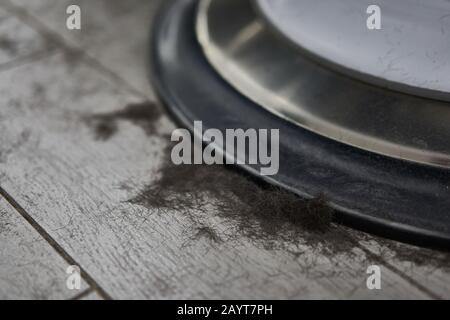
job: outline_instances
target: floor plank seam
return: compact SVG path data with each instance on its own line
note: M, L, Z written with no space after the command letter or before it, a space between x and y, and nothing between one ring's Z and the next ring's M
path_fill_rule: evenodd
M70 300L81 300L90 294L94 292L94 289L91 287L88 288L80 293L69 299Z
M84 63L85 63L92 67L105 76L119 85L124 86L132 93L143 99L148 99L149 96L135 88L119 75L103 65L97 60L91 56L81 48L80 48L68 43L58 32L54 31L49 28L37 18L23 8L12 3L8 0L4 0L4 2L0 2L0 7L2 7L37 32L43 37L52 43L56 45L69 54L81 57Z
M112 300L112 298L80 265L76 261L72 256L68 254L62 246L35 220L31 217L23 207L7 192L0 186L0 195L34 228L49 244L69 265L75 265L79 267L81 272L82 277L90 287L90 289L97 291L100 296L106 300Z
M60 52L56 49L52 49L50 50L45 50L37 52L35 52L26 56L4 63L0 64L0 73L3 72L12 70L12 69L20 67L24 65L36 62L48 57L52 56Z
M411 285L415 287L427 295L431 298L437 300L442 300L443 298L434 292L430 290L416 281L405 273L397 268L387 261L380 256L374 253L360 245L358 241L349 236L347 237L369 257L373 260L388 268Z

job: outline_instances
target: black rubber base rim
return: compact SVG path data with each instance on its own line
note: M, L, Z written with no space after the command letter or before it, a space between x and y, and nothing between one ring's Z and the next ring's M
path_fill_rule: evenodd
M450 249L450 171L418 165L373 154L326 139L289 123L271 114L241 95L223 80L207 62L196 40L194 30L197 0L172 0L165 3L158 16L153 27L151 46L151 78L158 95L164 104L180 124L192 131L194 121L203 121L203 129L216 128L221 130L238 128L280 129L280 170L276 176L260 176L258 166L240 165L242 169L270 183L289 190L301 196L310 198L323 193L338 212L339 221L350 226L387 237L424 246Z

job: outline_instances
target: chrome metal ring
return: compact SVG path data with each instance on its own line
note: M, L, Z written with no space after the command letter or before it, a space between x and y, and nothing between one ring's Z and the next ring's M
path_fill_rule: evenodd
M216 71L241 93L264 108L297 125L331 139L365 150L399 159L440 167L450 168L450 103L412 96L369 85L331 70L300 54L294 47L287 45L286 41L272 32L268 26L260 19L250 0L201 0L199 5L196 26L197 37L207 58Z

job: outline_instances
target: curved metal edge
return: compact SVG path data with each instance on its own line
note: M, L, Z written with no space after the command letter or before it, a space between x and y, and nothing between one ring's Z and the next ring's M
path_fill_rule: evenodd
M259 82L252 81L259 78L254 74L237 71L233 61L219 50L220 48L211 39L207 15L213 0L200 0L197 11L196 33L206 58L219 74L238 91L245 96L283 119L320 135L364 150L410 162L441 168L450 168L450 155L432 150L423 150L413 146L390 141L384 137L374 136L356 131L349 127L333 123L316 115L306 111L289 101L281 99L277 96L268 94L263 86L259 86ZM298 113L291 117L286 113L294 107ZM293 57L284 55L282 60L289 60ZM226 69L220 66L227 66Z
M422 98L426 98L436 100L447 102L450 102L450 93L448 92L412 86L402 83L385 79L341 65L314 53L298 44L292 39L284 34L280 28L267 16L259 4L257 0L249 0L252 2L253 6L266 25L269 26L271 31L280 38L289 43L289 45L317 63L327 68L329 68L345 76L349 76L369 84L377 86L383 89L387 89L401 93L407 94Z
M331 201L330 206L337 211L336 222L340 223L359 230L390 239L424 247L450 251L450 235L442 232L436 232L399 223L394 223L386 219L379 218L365 215L359 212L341 206ZM182 109L178 107L177 99L173 97L163 79L161 69L165 68L159 58L159 46L161 42L162 26L171 8L181 2L178 0L167 0L160 8L157 16L154 22L154 27L149 36L149 53L151 57L148 66L148 75L150 83L155 89L155 94L167 111L177 123L183 126L195 134L193 126L193 120L186 116ZM259 175L258 171L247 165L237 165L229 167L257 177L266 183L282 188L300 196L309 199L313 198L313 195L291 187L280 181L272 177ZM191 15L195 12L192 7L191 3ZM188 0L191 2L195 0Z

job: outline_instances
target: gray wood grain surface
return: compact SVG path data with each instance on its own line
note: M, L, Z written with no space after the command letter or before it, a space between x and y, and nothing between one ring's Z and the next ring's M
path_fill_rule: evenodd
M92 291L80 298L218 298L389 298L450 298L449 255L381 239L337 225L319 241L311 242L311 231L305 230L304 236L286 242L284 238L273 238L269 247L266 239L250 236L239 228L239 219L225 217L212 197L192 210L163 210L130 201L158 179L168 141L167 135L176 127L164 113L142 123L123 116L129 105L140 105L155 109L154 95L146 77L146 52L149 30L157 1L86 0L82 1L48 0L0 0L0 34L11 34L11 28L22 30L12 40L20 50L13 54L0 48L0 185L57 244L61 251L83 269L85 279ZM73 3L81 4L84 19L82 31L69 31L64 27L66 6ZM366 268L373 263L382 267L382 290L368 290L366 286ZM95 119L103 119L109 132L106 137L99 134ZM67 298L55 287L52 297ZM6 289L0 293L13 298L16 294ZM0 278L6 273L0 264ZM216 236L212 237L205 230L213 230ZM21 291L26 298L28 293L25 286Z
M69 290L66 285L66 270L69 265L46 241L4 198L0 196L0 299L54 299L71 298L77 295L77 291ZM86 290L87 286L86 282L82 281L80 291Z
M80 298L82 300L103 300L103 298L96 292L91 292L87 294L87 295Z

